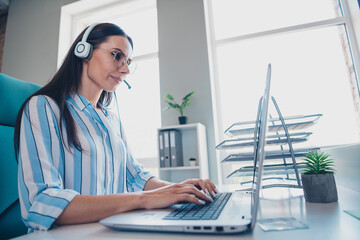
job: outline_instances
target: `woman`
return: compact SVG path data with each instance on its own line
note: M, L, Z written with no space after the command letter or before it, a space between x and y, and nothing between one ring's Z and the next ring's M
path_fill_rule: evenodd
M117 116L107 111L115 90L122 83L129 72L133 43L130 37L120 28L114 24L105 23L91 26L80 34L71 47L61 67L49 83L27 99L20 110L15 127L15 146L17 150L19 163L19 193L22 218L29 230L47 230L54 224L60 225L93 222L118 213L136 209L163 208L179 202L192 202L200 205L212 200L205 192L214 195L217 191L213 183L208 180L193 179L176 184L162 181L152 176L136 163L128 150L122 127ZM88 55L82 55L84 41L92 46Z

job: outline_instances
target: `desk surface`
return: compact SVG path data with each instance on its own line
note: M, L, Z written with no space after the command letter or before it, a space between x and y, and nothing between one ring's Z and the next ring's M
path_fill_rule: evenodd
M338 186L339 202L323 204L305 202L301 189L294 189L290 191L289 189L268 189L264 190L260 202L260 207L258 219L274 218L279 217L294 217L308 225L309 229L302 229L294 230L265 232L257 225L252 233L239 234L235 235L198 235L186 234L164 233L117 231L105 227L97 223L75 225L58 227L46 232L36 232L16 238L19 239L111 239L115 238L122 239L151 239L155 240L170 239L246 239L266 239L271 240L288 239L292 240L317 239L360 239L360 221L352 216L344 212L344 210L360 210L360 193L356 191Z

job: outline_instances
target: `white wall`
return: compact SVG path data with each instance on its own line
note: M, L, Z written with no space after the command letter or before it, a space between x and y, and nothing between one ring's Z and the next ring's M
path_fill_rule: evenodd
M12 0L10 3L5 38L3 58L2 72L13 77L41 85L47 83L56 70L57 55L59 31L60 15L61 6L73 2L77 0Z
M209 166L210 170L210 179L217 182L217 168L215 150L215 138L211 92L208 53L205 21L203 1L199 0L158 0L157 4L158 10L159 53L160 79L160 88L162 108L166 106L164 99L165 94L170 93L179 101L188 93L192 91L196 92L193 96L191 104L185 111L184 115L188 116L188 121L191 123L199 122L205 125L207 129L207 135ZM165 126L178 124L178 113L172 110L169 110L162 113L162 125Z
M337 184L360 192L360 144L352 144L354 145L339 146L335 147L321 148L321 150L331 155L331 158L335 160L335 168L336 170L335 175L335 179Z

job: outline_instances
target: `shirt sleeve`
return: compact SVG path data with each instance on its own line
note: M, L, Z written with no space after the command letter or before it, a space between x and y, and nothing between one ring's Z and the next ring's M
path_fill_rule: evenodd
M24 109L21 121L20 130L19 155L19 172L18 176L19 192L19 197L23 221L30 231L37 230L48 230L59 216L72 200L79 193L73 190L68 189L64 189L63 183L64 175L64 152L57 118L46 97L44 96L35 96L29 101Z
M154 177L151 173L145 170L144 169L143 165L139 164L133 157L127 143L126 138L123 127L120 120L120 133L122 140L124 143L126 150L126 167L127 169L126 174L127 184L126 182L128 192L143 191L145 186L145 185L150 178Z
M135 161L131 154L129 153L128 152L127 161L127 175L126 173L127 179L127 189L129 192L142 191L144 190L145 185L149 179L153 177L150 172L144 170L143 166Z

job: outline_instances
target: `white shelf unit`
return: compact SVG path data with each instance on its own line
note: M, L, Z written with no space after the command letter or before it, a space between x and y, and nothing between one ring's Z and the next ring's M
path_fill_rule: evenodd
M181 132L183 157L184 166L178 167L173 167L159 168L159 175L160 179L167 181L174 182L181 182L187 179L192 178L200 178L205 179L209 178L208 163L207 147L206 132L206 128L203 124L199 123L194 123L192 124L176 125L159 128L157 132L159 137L159 131L170 130L174 129ZM196 162L195 166L190 166L189 158L195 158ZM158 151L158 163L160 167L160 156Z

